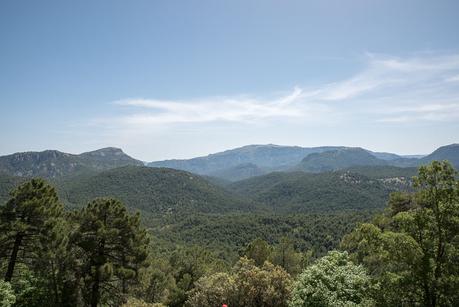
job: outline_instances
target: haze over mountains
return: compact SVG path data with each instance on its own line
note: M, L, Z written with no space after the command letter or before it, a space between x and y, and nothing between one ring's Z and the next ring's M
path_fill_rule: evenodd
M148 165L125 154L120 148L106 148L77 155L52 151L18 153L0 157L0 203L4 203L10 197L8 193L17 185L31 177L44 177L56 188L62 202L70 209L80 208L96 197L114 197L121 200L131 211L140 211L145 225L160 239L168 242L186 244L193 242L207 245L218 250L231 246L234 251L261 234L275 238L292 231L299 231L304 234L299 244L309 248L313 245L320 253L338 245L340 238L358 222L367 219L374 213L385 208L390 192L411 190L411 177L417 173L417 166L432 160L449 160L458 168L459 145L454 144L439 148L429 155L421 158L405 157L389 153L375 153L364 149L333 146L329 147L306 148L270 145L251 145L207 156L186 160L173 160L153 162ZM220 233L217 241L214 233Z
M448 160L457 167L459 163L459 144L452 144L439 148L429 155L425 156L402 156L391 153L374 152L360 148L355 148L338 146L316 147L306 148L294 146L262 145L250 145L206 156L183 160L168 160L152 162L147 166L160 167L166 167L188 171L199 174L218 177L230 181L235 181L275 171L296 171L317 172L338 170L356 166L379 166L383 165L405 167L415 167L433 160Z
M365 149L339 146L313 147L309 148L294 146L264 145L250 145L213 154L203 157L179 160L168 160L151 162L146 164L151 167L163 167L186 171L197 174L215 177L230 181L236 181L265 174L274 171L302 171L315 173L339 170L357 166L384 166L415 167L433 160L449 160L454 166L459 167L459 144L452 144L439 148L427 156L409 157L388 153L373 152ZM56 178L73 175L98 172L124 166L141 166L145 163L128 156L121 149L110 147L76 155L53 150L48 150L41 152L32 152L16 153L0 157L0 172L13 176L24 177L30 177L39 176L47 178Z
M316 212L341 210L382 208L390 191L409 188L409 180L416 172L416 166L435 160L448 160L459 168L459 144L440 147L430 155L420 158L405 157L389 153L376 153L364 149L334 146L309 148L269 145L251 145L189 160L170 160L148 163L149 168L142 162L127 155L119 148L106 148L76 155L53 150L19 153L0 157L0 200L6 200L8 191L20 182L30 177L43 177L54 182L67 206L78 207L95 197L113 196L122 200L130 207L154 214L163 214L169 212L196 212L207 213L242 212L262 209L286 212Z
M140 166L144 163L131 157L124 153L121 149L109 147L93 151L83 153L78 155L65 153L55 150L48 150L40 152L26 152L16 153L0 157L0 172L19 177L34 177L55 178L70 175L76 175L88 172L100 171L128 165L135 165Z

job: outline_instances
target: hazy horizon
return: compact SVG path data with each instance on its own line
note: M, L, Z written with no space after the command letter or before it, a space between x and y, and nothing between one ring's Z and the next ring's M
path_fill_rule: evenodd
M190 158L252 144L275 144L306 147L329 146L361 147L374 151L408 155L427 154L441 146L459 142L459 3L455 1L336 1L301 1L250 1L217 2L213 1L96 1L49 1L31 2L5 1L0 4L0 36L2 40L0 51L0 140L0 156L17 152L53 149L71 153L79 153L106 147L119 147L131 156L144 161Z

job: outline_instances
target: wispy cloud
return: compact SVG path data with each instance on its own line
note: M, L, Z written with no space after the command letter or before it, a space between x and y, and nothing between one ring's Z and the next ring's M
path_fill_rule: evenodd
M165 124L188 123L199 123L221 121L251 123L272 118L298 118L307 117L306 109L297 104L302 100L303 90L297 87L290 92L277 98L265 99L245 96L233 97L217 97L179 101L158 100L150 99L127 99L114 102L114 104L121 106L136 107L142 111L124 116L120 118L121 122L131 125L146 125Z
M459 54L441 54L429 53L405 58L374 54L367 54L365 58L365 68L358 73L346 79L312 88L298 87L284 94L269 98L244 95L225 97L208 97L183 100L160 100L144 98L131 98L115 101L114 105L118 106L123 114L109 121L134 129L149 128L161 125L193 124L219 122L248 123L266 123L272 120L297 120L309 123L320 124L331 120L366 121L393 123L408 123L424 121L449 121L459 119Z

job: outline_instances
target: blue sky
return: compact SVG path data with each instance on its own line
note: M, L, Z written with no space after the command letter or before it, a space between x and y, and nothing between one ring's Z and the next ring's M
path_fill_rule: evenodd
M373 150L406 154L429 153L439 146L459 141L459 1L356 1L214 1L21 1L5 0L0 2L0 155L20 151L54 149L76 153L107 146L119 146L132 156L149 161L168 158L186 158L249 144L274 144L309 146L332 145L360 146Z

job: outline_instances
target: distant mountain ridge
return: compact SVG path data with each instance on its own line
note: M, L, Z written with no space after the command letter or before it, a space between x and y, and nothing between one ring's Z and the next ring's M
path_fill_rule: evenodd
M434 160L449 160L457 169L459 165L459 144L453 144L440 147L431 154L426 156L420 155L403 156L386 152L375 152L365 149L356 147L332 146L314 147L284 146L268 144L270 145L249 145L206 156L189 159L156 161L146 165L156 167L165 167L183 170L203 175L213 176L230 181L234 181L261 175L274 171L290 171L321 172L344 169L357 166L384 166L407 167L416 167Z
M313 153L305 157L299 164L296 169L308 172L325 172L343 169L354 166L365 166L388 165L390 161L381 159L361 148L343 148L321 153Z
M125 154L120 148L109 147L93 151L83 153L78 155L66 153L55 150L47 150L40 152L26 152L16 153L0 157L0 172L19 177L34 177L55 178L89 172L100 171L128 165L142 165L144 163Z
M320 172L344 169L357 166L381 166L414 167L428 163L433 160L449 160L455 167L459 168L459 144L454 144L443 146L426 156L403 156L386 152L374 152L366 149L340 146L304 147L292 146L269 145L250 145L200 157L190 159L157 161L146 164L152 167L163 167L186 171L200 175L216 177L228 181L236 181L277 171L291 171ZM71 154L53 150L48 150L40 152L23 152L0 157L0 172L14 176L23 177L34 177L38 176L50 179L89 173L94 174L98 172L128 165L144 166L144 163L127 155L119 148L109 147L80 154Z
M284 170L296 164L307 155L314 152L321 152L336 149L341 147L325 147L305 148L297 146L284 146L270 144L266 145L249 145L209 155L202 157L198 157L190 159L177 159L151 162L146 165L156 167L166 167L184 170L200 174L207 175L243 164L254 164L268 171L279 170Z

